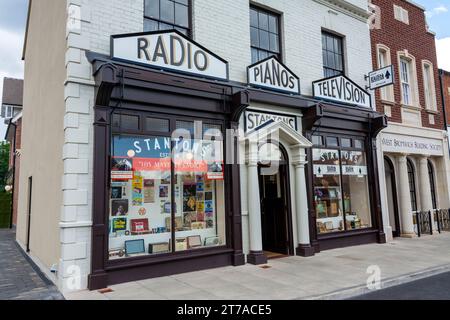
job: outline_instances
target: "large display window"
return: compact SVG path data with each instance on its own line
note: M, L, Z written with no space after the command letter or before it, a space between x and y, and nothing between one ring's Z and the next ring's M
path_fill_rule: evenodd
M316 213L317 233L323 234L371 228L372 224L367 164L366 153L364 149L364 140L347 138L314 136L313 141L315 145L313 150L314 190L314 205Z
M170 135L145 135L114 133L112 137L111 154L111 178L109 208L109 259L113 260L139 256L169 254L177 252L226 245L224 170L223 165L223 148L221 126L199 122L167 120L146 117L145 123L153 131L170 133Z

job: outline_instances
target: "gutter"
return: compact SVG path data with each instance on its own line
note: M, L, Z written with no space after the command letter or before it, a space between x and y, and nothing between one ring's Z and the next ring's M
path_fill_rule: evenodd
M439 74L439 78L441 95L443 109L444 121L444 127L448 135L449 130L449 126L448 122L447 113L445 102L445 94L443 84L444 69L440 69L438 70ZM450 154L450 148L449 150L449 156Z
M13 183L12 193L11 206L10 219L9 228L12 229L13 227L13 222L14 202L14 198L16 190L15 190L16 185L15 181L16 173L16 137L17 125L11 121L13 120L11 118L10 122L10 126L14 126L14 133L13 152L13 164L12 168L13 172L12 175L12 185Z

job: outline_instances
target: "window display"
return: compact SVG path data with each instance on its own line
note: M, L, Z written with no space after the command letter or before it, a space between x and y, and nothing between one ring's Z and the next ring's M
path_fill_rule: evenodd
M110 259L121 259L135 256L164 254L188 250L195 250L207 247L225 245L225 227L224 178L222 161L222 143L213 146L211 140L197 140L189 141L161 136L142 136L114 135L112 145L110 201L109 252ZM217 145L220 150L219 158L215 154ZM210 161L211 153L215 156L214 161Z
M318 234L322 234L347 231L372 227L370 203L368 184L368 174L366 156L365 152L361 150L350 150L352 145L349 138L345 138L327 137L326 139L320 138L313 139L313 141L320 142L326 141L328 146L329 140L334 142L329 146L338 147L337 149L319 148L313 149L314 187L314 204L316 213L317 229ZM353 144L353 149L357 149L355 146L362 147L359 140L353 140L359 142ZM339 149L343 144L345 147Z

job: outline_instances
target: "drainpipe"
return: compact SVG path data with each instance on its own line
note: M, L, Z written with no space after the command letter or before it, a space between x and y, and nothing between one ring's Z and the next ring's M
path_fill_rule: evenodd
M445 95L443 83L444 70L443 69L439 69L439 77L440 85L441 95L443 110L444 119L445 129L447 133L449 132L448 130L449 126L447 120L448 122L447 116L447 112L445 102ZM449 156L450 154L450 147L449 149ZM450 140L450 137L449 138Z
M13 186L12 191L11 208L10 219L10 223L9 228L12 229L13 227L13 221L14 203L15 189L16 185L15 183L16 155L16 140L17 126L16 124L12 122L12 118L10 123L14 128L14 134L13 151L13 165L12 167L13 171L12 182Z

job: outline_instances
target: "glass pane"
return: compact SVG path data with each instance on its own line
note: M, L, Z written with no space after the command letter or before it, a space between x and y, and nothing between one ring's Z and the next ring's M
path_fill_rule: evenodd
M334 137L328 137L326 138L327 144L327 146L336 147L338 146L338 138Z
M144 31L157 31L159 28L158 22L150 19L144 19Z
M258 12L255 10L251 8L250 11L250 25L253 27L257 27L259 26L258 19Z
M352 147L351 143L351 139L343 138L341 140L341 147L346 148L350 148Z
M354 140L354 147L358 149L364 149L364 141L362 140Z
M257 63L259 59L258 54L258 50L253 48L251 50L252 60L252 64L256 63L256 61Z
M191 135L194 135L195 130L194 127L194 122L192 121L176 121L176 129L184 129L190 132Z
M177 27L175 27L176 30L187 36L188 36L188 29Z
M188 6L189 3L187 2L190 0L175 0L176 3L183 4L183 5Z
M175 4L175 24L179 25L180 26L187 27L189 26L189 22L188 15L189 17L188 11L188 7L184 5L179 4Z
M259 33L257 28L252 27L250 28L251 32L251 46L258 47L259 47Z
M335 69L335 65L334 54L332 52L328 51L327 52L327 67L334 69Z
M372 227L371 213L368 184L368 173L365 153L361 151L341 151L342 175L342 185L346 226L347 230L363 229Z
M324 149L313 149L313 156L314 180L314 206L317 218L317 232L320 234L335 232L345 231L344 221L343 216L340 172L340 159L338 150Z
M269 31L273 33L278 34L278 18L274 16L270 15L269 18Z
M169 30L174 29L174 26L169 24L163 23L160 22L159 25L159 30Z
M322 49L325 50L327 49L327 38L325 34L322 34Z
M165 119L151 118L147 117L146 120L146 129L147 131L164 132L169 132L170 130L169 120Z
M342 56L337 54L336 56L335 54L335 68L338 70L343 70L342 60Z
M313 136L312 139L313 144L316 145L323 145L323 137L321 136Z
M167 253L171 252L170 244L172 223L170 198L171 190L171 143L170 138L153 136L133 136L117 135L113 137L112 150L110 203L109 248L109 258L114 259Z
M267 14L263 12L259 12L259 28L268 31L269 29L269 25L268 16Z
M332 36L327 35L326 38L327 36L327 50L330 51L334 51L334 41Z
M174 23L174 2L169 0L161 0L161 7L160 12L161 10L161 14L160 18L166 22L170 23Z
M159 4L160 1L158 0L145 0L145 11L144 15L147 17L153 18L155 19L159 19L160 15L159 14L160 9Z
M225 227L225 207L223 166L222 143L203 140L196 140L188 144L184 143L179 144L175 140L174 158L176 181L175 189L176 209L175 215L176 225L175 243L176 251L182 251L222 245L226 244ZM213 152L217 152L215 156L211 156Z
M260 30L260 48L262 49L269 50L269 33L266 31L264 31Z
M259 61L264 59L268 58L269 54L267 51L259 50Z
M270 40L270 51L277 52L278 54L279 50L279 40L278 36L271 33L269 34Z
M114 114L113 117L113 126L115 127L119 127L122 129L135 130L139 130L140 126L139 125L139 116L130 115L126 115Z

